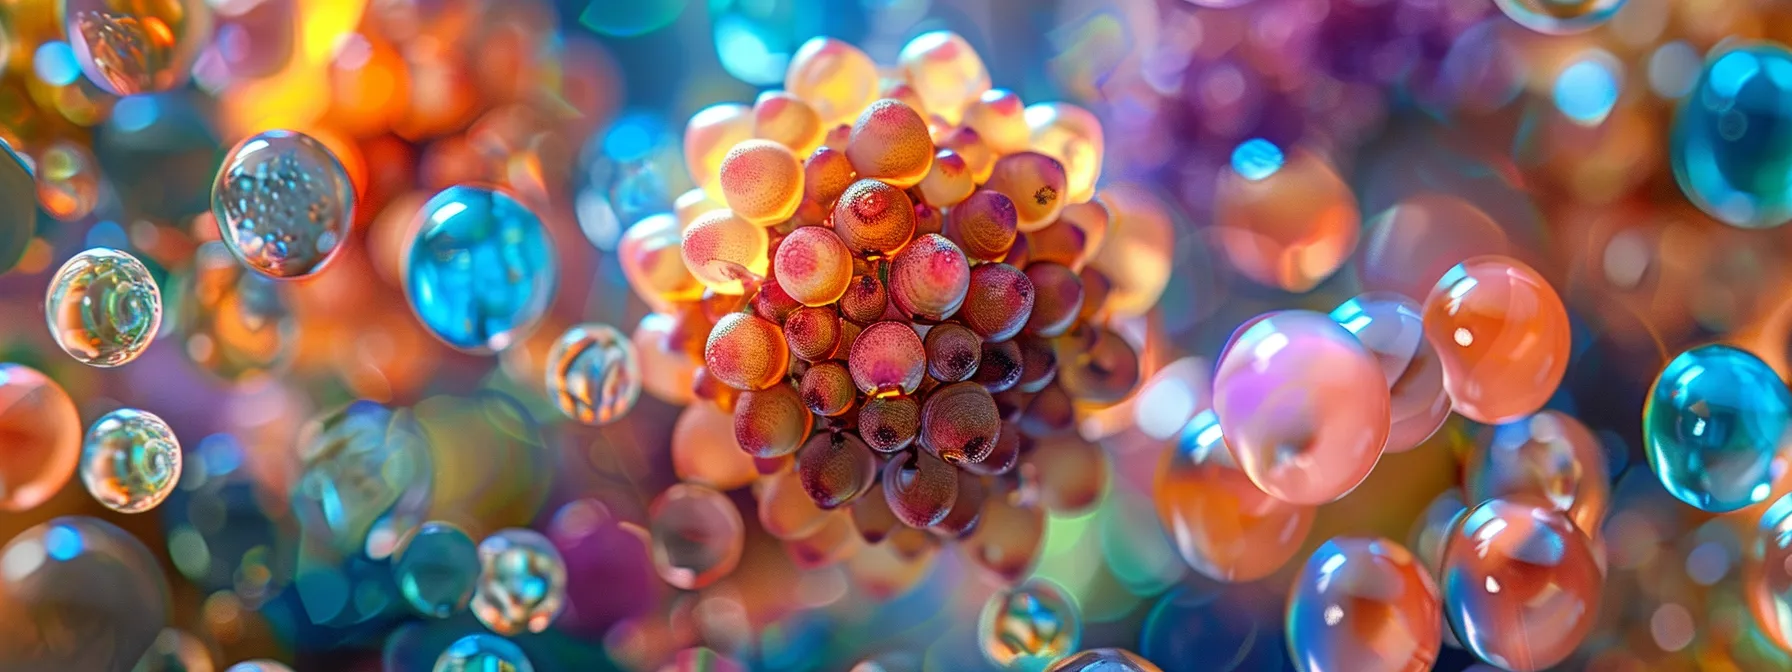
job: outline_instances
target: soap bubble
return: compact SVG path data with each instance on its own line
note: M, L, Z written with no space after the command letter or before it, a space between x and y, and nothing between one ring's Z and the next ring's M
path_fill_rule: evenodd
M59 14L66 21L65 30L80 67L89 80L110 93L122 96L170 90L186 82L199 54L212 36L212 15L207 3L200 0L169 0L161 2L143 2L136 0L62 0Z
M1076 651L1082 638L1082 615L1074 600L1056 584L1046 579L1036 578L1011 589L997 592L984 604L978 623L978 641L985 658L1000 668L1015 670L1038 670Z
M469 353L484 354L502 350L528 334L545 313L555 293L558 269L552 245L539 217L510 195L485 187L453 186L438 193L426 203L418 214L416 236L410 243L405 288L411 306L423 325L446 344Z
M397 553L392 564L393 578L406 600L421 614L445 619L465 608L472 596L481 570L477 547L464 531L448 523L430 522L419 528Z
M370 401L359 401L310 421L301 431L297 451L304 468L292 491L293 506L305 530L337 553L379 560L389 557L401 541L422 523L430 501L432 486L432 462L428 442L413 414L407 409L390 409Z
M471 606L474 616L493 632L508 636L525 632L540 633L547 629L558 616L565 602L567 576L564 562L558 551L546 537L529 529L511 528L494 533L479 544L478 554L481 567Z
M31 670L84 670L129 672L153 644L167 622L170 592L155 556L141 542L113 524L84 516L59 517L25 530L0 549L0 621L10 624L0 636L0 658L11 668Z
M297 278L317 273L338 255L347 240L354 217L355 192L346 169L328 147L309 136L288 130L271 130L247 138L230 150L213 183L211 208L222 240L241 261L254 271L273 278Z
M159 330L163 311L160 289L146 267L131 254L108 248L93 248L75 255L60 268L52 279L46 296L45 313L51 334L61 348L78 361L96 367L116 367L132 361L142 354Z
M74 474L81 460L82 446L80 419L75 404L61 386L38 371L18 364L0 363L0 436L6 436L6 450L0 450L0 511L25 511L36 507L53 497Z
M95 422L88 432L83 445L81 476L90 494L107 508L124 513L140 513L155 508L167 497L179 481L182 468L181 447L173 432L162 419L151 413L127 408L108 413Z
M533 672L533 666L520 647L503 638L488 634L476 633L458 639L440 654L434 665L433 672Z
M642 386L642 374L634 344L615 329L606 324L590 323L572 327L556 341L547 358L546 389L564 415L584 424L601 426L625 415L636 405Z

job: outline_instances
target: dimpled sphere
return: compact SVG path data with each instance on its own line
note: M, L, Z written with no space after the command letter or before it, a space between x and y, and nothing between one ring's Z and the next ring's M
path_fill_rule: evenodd
M45 313L51 336L65 352L82 363L103 368L119 366L134 360L147 348L159 329L163 310L160 290L146 267L129 253L107 248L93 248L77 254L62 265L51 280L46 294Z
M553 344L547 360L546 388L563 415L586 425L604 425L628 413L638 400L642 385L642 374L636 349L632 342L614 327L600 323L589 323L572 327Z
M927 175L932 165L935 149L925 121L916 110L897 100L881 99L872 103L860 114L851 131L845 153L860 177L879 180L901 188L915 186Z
M920 404L912 397L906 396L872 398L866 401L858 415L859 433L871 448L883 453L892 453L906 448L912 444L920 428Z
M833 224L836 233L854 254L867 257L887 256L901 249L908 244L916 230L916 216L914 202L900 189L880 180L862 179L849 186L836 203L833 214Z
M541 220L525 206L504 192L482 187L456 186L441 191L424 204L417 217L417 231L409 250L405 291L414 312L431 333L455 349L485 355L505 348L531 331L545 312L556 291L557 262Z
M504 638L484 633L477 633L464 636L447 647L436 660L432 672L533 672L533 666L520 647Z
M774 273L780 288L792 298L806 306L821 306L833 303L845 294L851 282L853 266L850 251L833 230L822 226L806 226L791 232L778 246Z
M720 294L738 295L746 292L743 281L761 278L767 273L769 265L769 239L765 229L736 216L726 208L702 213L684 231L680 249L685 264L692 275L703 285Z
M80 416L72 400L57 383L35 370L18 364L0 364L0 511L18 512L35 508L55 495L74 474L81 459L82 446Z
M1331 317L1353 334L1377 359L1389 387L1391 422L1386 452L1402 452L1416 447L1438 430L1448 418L1452 406L1443 384L1443 369L1436 351L1425 337L1420 305L1406 297L1389 293L1368 293L1348 300L1332 311Z
M1478 447L1465 463L1463 480L1468 500L1477 502L1495 498L1518 499L1527 496L1540 498L1568 516L1583 533L1591 536L1599 533L1610 499L1610 475L1604 450L1596 436L1574 417L1552 410L1547 410L1524 419L1494 428L1490 442Z
M217 174L212 189L212 209L222 241L247 267L273 278L303 277L322 270L341 250L352 226L356 196L345 167L327 147L309 136L288 130L271 130L245 139L231 150Z
M706 487L689 484L675 484L659 495L652 504L648 514L654 567L661 578L674 587L685 590L695 590L708 586L732 572L742 558L745 536L744 523L736 506L725 495Z
M848 367L854 384L865 394L877 396L912 393L918 388L925 373L927 363L925 346L912 327L901 322L885 321L867 326L852 343L848 359Z
M1429 573L1407 549L1388 539L1339 537L1327 541L1314 552L1294 581L1287 608L1286 631L1295 667L1303 672L1426 672L1435 663L1442 639L1439 592Z
M940 116L948 123L957 123L964 109L990 88L990 76L978 53L961 35L947 31L932 31L915 37L903 47L897 56L903 78L910 84L929 112Z
M1161 668L1140 656L1124 649L1102 648L1080 652L1060 660L1047 668L1045 672L1162 672Z
M1656 380L1643 409L1644 443L1650 466L1669 493L1692 506L1709 512L1728 512L1767 500L1774 480L1789 468L1782 451L1792 427L1792 394L1767 364L1752 354L1727 345L1715 344L1688 349L1669 362Z
M1001 341L1013 338L1029 321L1035 305L1035 287L1029 276L1018 269L1003 263L984 263L971 270L967 295L959 314L965 324L985 340Z
M1753 531L1753 537L1744 543L1743 592L1760 630L1782 650L1792 651L1792 494L1781 497L1766 509Z
M525 632L538 633L547 629L560 613L565 601L567 576L564 562L558 551L546 537L530 529L512 528L499 531L483 540L478 547L480 570L471 605L474 616L493 632L508 636Z
M1590 543L1564 515L1544 507L1497 499L1485 501L1463 513L1446 541L1440 581L1446 618L1466 649L1488 662L1518 672L1528 672L1552 667L1568 657L1597 623L1603 580Z
M35 233L36 211L36 179L28 159L21 157L4 139L0 139L0 274L11 270L22 258Z
M950 317L964 303L971 280L971 269L963 252L947 238L934 232L920 237L897 253L891 260L888 276L888 288L891 300L902 313L917 320L936 321Z
M1082 637L1082 615L1074 599L1055 583L1045 578L1034 578L1010 589L1000 591L990 597L981 610L978 625L978 644L986 659L998 667L1010 670L1039 670L1077 650Z
M782 330L777 324L749 313L728 313L712 328L703 352L705 363L711 375L726 384L740 390L756 390L768 388L782 379L788 370L789 352Z
M808 103L815 111L823 128L828 128L851 121L876 98L878 90L877 66L870 57L853 45L835 38L815 37L805 42L791 57L785 76L784 89Z
M1476 422L1499 424L1527 416L1541 408L1555 392L1567 369L1571 335L1567 312L1556 291L1534 270L1515 259L1499 256L1478 256L1461 262L1442 277L1424 303L1424 332L1444 365L1444 383L1456 412Z
M1006 195L1015 206L1017 228L1024 233L1042 229L1054 222L1067 204L1067 180L1063 166L1058 160L1037 152L1025 151L1003 156L995 162L985 188Z
M185 82L200 52L210 40L212 32L211 10L201 0L170 0L162 2L144 2L136 0L62 0L59 15L64 18L66 33L82 71L90 80L108 92L121 96L170 90Z
M850 503L868 490L877 478L878 461L872 451L857 434L822 432L810 438L802 448L797 459L797 474L805 490L817 506L824 509L834 509Z
M1625 0L1496 0L1496 4L1501 11L1515 22L1537 32L1552 35L1563 35L1588 31L1610 20L1625 5Z
M1012 200L1002 193L985 189L980 189L952 207L945 228L947 235L960 245L968 257L983 261L1002 259L1016 243L1018 215Z
M727 153L720 164L720 183L725 202L735 215L756 225L767 226L782 222L794 214L803 192L803 166L791 149L774 141L754 139L740 142Z
M446 618L466 608L479 581L481 564L477 546L465 532L450 524L431 521L419 528L400 550L392 566L393 579L407 602L421 614L437 618Z
M982 462L994 449L1001 430L1001 415L990 392L978 383L966 381L940 387L929 394L922 407L919 439L923 447L947 462L957 464Z
M1160 523L1184 562L1205 576L1221 581L1250 582L1275 572L1296 554L1312 526L1315 510L1309 506L1288 503L1265 494L1238 468L1225 442L1215 414L1210 409L1197 415L1166 450L1155 475L1154 498Z
M182 467L181 447L173 432L162 419L151 413L129 408L114 411L103 416L89 429L84 441L81 460L81 477L91 495L107 508L123 513L140 513L155 508L171 493L179 480Z
M1778 43L1742 42L1708 59L1695 88L1684 97L1675 115L1669 142L1672 170L1685 196L1708 215L1735 226L1754 229L1779 226L1792 218L1792 53Z
M74 670L102 672L129 672L151 646L165 626L169 605L169 588L153 553L132 535L108 522L81 516L58 517L24 530L0 548L0 621L9 624L0 637L0 666L10 670Z
M733 416L735 437L741 448L751 455L761 458L774 458L794 453L808 436L813 426L814 416L804 404L798 392L790 383L780 383L764 390L743 392L736 403Z
M1214 408L1226 438L1244 471L1268 494L1290 502L1315 505L1338 499L1356 487L1379 459L1388 434L1391 398L1378 361L1346 330L1322 313L1295 310L1270 313L1244 328L1221 357L1214 380Z

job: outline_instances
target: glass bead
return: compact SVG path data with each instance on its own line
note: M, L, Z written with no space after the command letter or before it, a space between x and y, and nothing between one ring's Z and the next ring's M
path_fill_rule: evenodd
M1705 63L1694 89L1683 97L1673 119L1669 142L1670 162L1678 185L1689 200L1710 216L1734 226L1752 229L1776 227L1792 219L1792 132L1792 77L1786 76L1792 67L1792 53L1785 47L1771 42L1739 42L1720 45ZM1621 6L1616 0L1583 1L1587 4ZM1501 0L1502 8L1514 0Z
M0 363L0 435L7 438L0 442L0 511L19 512L35 508L55 495L72 477L81 461L82 442L80 417L74 402L57 383L36 370L18 364Z
M1565 513L1582 533L1591 536L1599 534L1610 499L1610 476L1604 449L1596 436L1574 417L1550 409L1531 417L1494 428L1490 441L1478 447L1464 465L1463 481L1468 500L1477 502L1495 498L1514 499L1530 496L1542 498L1558 511Z
M107 508L123 513L140 513L155 508L170 494L181 477L182 455L180 445L173 432L162 419L151 413L127 408L108 413L95 422L86 435L82 450L81 477L90 495Z
M14 268L23 257L36 231L37 209L35 167L31 161L17 153L6 140L0 138L0 273L4 273Z
M448 523L432 521L419 528L399 550L392 565L393 579L405 599L418 613L436 618L447 618L466 608L479 580L481 566L477 545L465 532Z
M998 667L1011 670L1038 670L1078 650L1082 635L1082 614L1074 599L1055 583L1043 578L1034 578L1020 585L993 594L982 608L978 623L978 641L985 658Z
M434 663L433 672L533 672L533 666L520 647L504 638L484 633L475 633L460 638L446 648Z
M142 354L159 330L163 311L160 289L146 267L129 253L107 248L92 248L77 254L62 265L51 280L46 296L45 311L51 335L65 352L82 363L103 368L116 367L130 362Z
M184 354L202 369L228 382L243 382L282 372L296 354L299 338L298 325L279 287L265 276L249 272L218 240L202 244L194 255L192 268L178 277L174 293L176 330L184 339Z
M1496 499L1480 503L1462 514L1445 545L1441 583L1445 615L1462 644L1481 659L1516 672L1531 672L1555 666L1571 655L1595 626L1604 582L1589 539L1577 531L1567 517L1547 507Z
M1359 672L1426 672L1436 662L1442 639L1439 592L1430 574L1407 549L1388 539L1338 537L1327 541L1311 555L1294 581L1287 607L1286 632L1296 669L1303 672L1342 671Z
M1267 495L1257 487L1235 463L1215 414L1210 409L1197 415L1166 450L1157 470L1153 491L1160 523L1185 563L1201 573L1218 581L1247 582L1267 576L1288 562L1299 549L1313 523L1315 510L1309 506L1289 503Z
M554 343L547 360L546 389L564 415L586 425L603 425L621 418L633 408L639 397L642 386L642 374L636 350L632 342L612 326L599 323L588 323L572 327Z
M297 278L320 272L341 251L351 230L356 203L355 192L346 169L330 149L310 136L287 130L271 130L247 138L230 150L213 183L211 208L225 246L251 269L272 278Z
M174 0L163 2L143 2L136 0L61 0L58 14L65 20L65 31L80 67L89 80L108 92L120 96L171 90L186 82L200 53L212 38L212 11L207 3L196 0Z
M648 511L648 525L651 537L653 563L661 579L681 590L696 590L711 585L734 571L744 551L745 529L739 510L727 497L710 488L689 484L675 484L659 495Z
M1752 538L1745 540L1742 587L1747 604L1763 634L1782 650L1792 652L1792 495L1785 495L1774 501L1763 513L1752 532Z
M1643 410L1644 445L1649 464L1668 492L1690 505L1709 512L1728 512L1765 501L1771 494L1773 480L1789 470L1784 450L1792 425L1792 394L1769 365L1750 353L1724 344L1703 345L1681 353L1666 365L1654 383Z
M432 493L433 469L429 441L409 409L393 410L372 402L359 401L314 419L300 430L297 450L303 469L292 491L293 506L307 534L324 540L330 548L345 556L362 555L374 561L389 557L398 543L424 522Z
M948 123L957 123L966 107L991 87L990 76L979 54L962 36L948 31L933 31L917 36L904 45L898 56L898 62L905 80L910 84L930 113L939 115Z
M1246 474L1267 494L1289 502L1316 505L1342 498L1363 480L1379 459L1389 431L1390 399L1380 363L1346 330L1324 314L1295 310L1270 313L1244 328L1222 355L1214 378L1214 408L1226 440Z
M1589 31L1610 20L1625 6L1625 0L1496 0L1496 4L1501 11L1515 22L1536 32L1551 35L1565 35Z
M856 47L844 41L826 37L814 37L803 43L791 57L784 81L784 89L807 103L815 110L822 128L831 128L854 120L878 96L877 66L870 57Z
M1159 667L1140 656L1124 649L1104 648L1084 651L1072 655L1060 660L1047 668L1045 672L1163 672Z
M1417 446L1437 431L1449 417L1450 399L1444 388L1442 366L1436 351L1425 338L1420 306L1412 300L1397 294L1372 292L1350 299L1331 312L1332 318L1352 333L1377 359L1389 386L1391 421L1385 452L1394 453L1407 451Z
M170 606L169 587L155 555L131 534L108 522L83 516L58 517L20 531L0 549L0 621L9 624L7 636L0 637L0 659L9 670L130 670L160 635L166 624Z
M1214 220L1220 248L1238 271L1256 283L1294 293L1308 292L1334 273L1356 249L1360 227L1357 201L1349 187L1327 161L1307 151L1294 151L1279 169L1262 173L1222 170L1215 188Z
M1472 420L1488 424L1502 424L1537 412L1555 392L1565 373L1570 353L1570 324L1565 307L1553 287L1533 269L1514 259L1497 256L1479 256L1463 261L1444 275L1423 304L1425 334L1444 366L1444 383L1456 412Z
M59 221L72 222L81 220L91 214L98 202L100 193L100 177L97 162L88 148L80 144L60 140L53 143L40 154L37 163L37 200L46 212Z
M542 534L524 528L510 528L495 533L479 543L477 550L480 568L470 607L474 616L493 632L507 636L545 631L559 615L565 603L567 578L565 564L556 547Z
M429 332L452 347L469 353L486 354L502 350L528 334L542 317L555 294L558 270L551 240L538 217L510 195L486 187L454 186L439 192L426 203L418 214L416 236L410 243L405 288L412 309Z
M1476 255L1507 254L1509 248L1505 231L1480 209L1459 197L1432 193L1421 193L1407 197L1373 217L1365 226L1355 264L1359 281L1366 292L1389 292L1416 300L1424 299L1441 278L1455 265Z

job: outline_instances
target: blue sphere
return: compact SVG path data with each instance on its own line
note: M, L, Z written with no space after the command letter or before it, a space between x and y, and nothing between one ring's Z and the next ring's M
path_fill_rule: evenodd
M435 336L452 347L475 354L489 354L503 349L527 334L545 313L556 290L557 263L541 220L525 206L503 192L481 187L455 185L436 194L421 209L416 233L409 250L406 277L406 294L417 317Z
M480 633L465 636L451 644L438 658L433 668L433 672L533 672L533 666L520 647L506 639L493 635Z
M1778 226L1792 219L1792 52L1774 43L1744 43L1708 60L1694 89L1682 101L1674 119L1670 141L1671 161L1676 180L1688 199L1712 217L1741 228L1765 228Z
M463 531L447 523L431 522L422 526L399 552L392 566L393 577L406 601L420 613L438 618L445 618L465 609L474 592L481 568L475 542Z
M1750 353L1727 345L1715 344L1693 348L1675 357L1658 376L1643 411L1645 450L1651 467L1668 492L1688 504L1708 512L1728 512L1764 501L1769 496L1773 479L1785 471L1787 465L1780 451L1792 426L1792 393L1767 364Z

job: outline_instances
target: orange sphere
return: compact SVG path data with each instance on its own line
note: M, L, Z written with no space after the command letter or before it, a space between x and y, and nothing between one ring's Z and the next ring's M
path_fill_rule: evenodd
M1294 151L1279 170L1255 180L1233 171L1224 171L1218 179L1214 208L1216 229L1220 245L1234 267L1246 277L1262 285L1294 292L1307 292L1335 272L1354 251L1359 236L1359 218L1356 200L1348 186L1325 161L1305 151Z
M792 298L806 306L821 306L834 303L846 293L852 277L852 256L846 245L832 229L820 226L809 226L797 229L788 235L778 247L774 272L779 286Z
M735 215L757 225L768 226L783 222L794 214L803 194L804 166L790 148L771 140L754 139L741 142L734 146L721 161L719 178L724 199Z
M1186 564L1217 581L1250 582L1271 574L1290 560L1302 545L1313 521L1315 508L1281 501L1262 492L1234 462L1213 412L1206 411L1198 415L1166 451L1155 476L1154 496L1161 524Z
M1457 413L1481 423L1502 424L1538 411L1554 393L1564 375L1570 352L1570 325L1565 306L1551 285L1529 266L1508 257L1488 255L1468 259L1447 272L1431 292L1424 306L1424 330L1443 363L1446 389Z
M711 374L727 385L742 390L761 390L770 387L783 378L788 369L789 352L782 330L777 324L749 313L728 313L717 322L710 334L704 350L705 364Z
M933 160L935 149L926 123L915 110L894 99L879 99L866 108L853 126L845 153L861 178L875 178L904 189L916 185L927 175Z
M50 499L72 477L79 461L83 429L76 406L61 387L38 371L16 364L0 364L0 511L23 511L31 509Z

